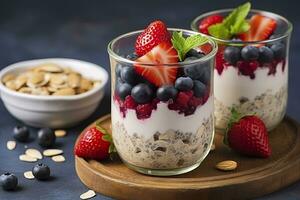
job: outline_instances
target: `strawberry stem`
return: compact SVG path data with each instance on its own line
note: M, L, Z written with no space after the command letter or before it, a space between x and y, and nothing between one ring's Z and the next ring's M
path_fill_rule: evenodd
M102 140L106 141L110 143L109 150L109 154L112 154L117 152L116 148L115 148L111 134L104 128L101 126L100 122L96 122L96 127L101 133L102 131L103 137L102 135ZM112 158L112 156L109 157Z

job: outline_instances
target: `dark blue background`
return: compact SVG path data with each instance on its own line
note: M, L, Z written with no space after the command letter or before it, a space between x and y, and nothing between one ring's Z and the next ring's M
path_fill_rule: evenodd
M105 1L85 0L77 1L73 0L67 1L58 0L30 1L11 1L0 0L0 69L12 63L24 60L51 57L63 57L80 59L96 63L104 67L109 71L109 62L106 50L107 43L113 38L124 33L145 27L150 22L155 19L160 19L166 22L169 27L189 28L193 18L204 12L222 8L234 7L245 1L189 0L160 0L144 1L140 0L128 1L119 1L113 0ZM21 187L15 192L5 192L0 189L0 199L45 199L78 199L80 194L87 190L77 177L74 168L74 163L72 153L73 144L78 133L88 124L100 116L110 111L109 102L109 85L106 86L107 93L97 112L80 126L69 130L68 137L58 140L58 147L64 149L67 162L60 164L55 164L50 159L43 161L51 167L53 174L53 180L45 182L38 182L34 180L27 180L23 178L23 172L31 169L32 164L24 163L18 160L18 155L24 151L24 144L18 144L17 150L10 152L5 149L6 142L11 136L12 128L19 123L5 109L2 103L0 103L0 172L11 171L19 177ZM288 114L300 122L300 98L299 89L300 83L299 74L300 56L300 40L298 36L300 32L299 11L298 1L267 0L251 1L254 8L268 10L282 15L293 21L294 29L291 45ZM300 182L260 199L300 199ZM28 147L36 147L35 141L28 144ZM109 199L97 194L96 199ZM37 132L32 128L32 136Z

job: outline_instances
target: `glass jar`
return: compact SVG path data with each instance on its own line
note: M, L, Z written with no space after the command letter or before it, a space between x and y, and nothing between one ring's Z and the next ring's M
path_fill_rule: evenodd
M256 10L250 10L248 17L258 14L269 17L276 20L277 24L276 30L268 40L260 41L253 41L247 42L239 40L224 40L209 36L217 42L219 48L216 57L216 62L214 72L215 117L215 127L221 131L225 130L231 115L231 109L234 108L243 115L257 115L263 120L266 126L269 131L275 128L281 121L285 115L288 95L288 80L289 48L290 38L292 30L292 24L286 19L276 14L264 11ZM273 53L273 57L264 57L261 52L256 59L246 60L241 56L241 52L244 47L257 49L268 47ZM198 17L191 23L192 30L199 31L198 27L201 21L208 16L217 14L226 17L233 9L224 9L206 13ZM225 51L229 51L233 49L237 52L237 59L224 56Z
M125 164L130 168L141 173L152 175L165 176L181 174L192 170L199 166L202 161L208 154L213 141L214 132L213 111L213 72L215 55L217 51L217 47L214 41L208 38L206 45L209 49L208 53L195 60L169 64L163 64L157 65L153 64L136 62L125 58L125 56L134 53L134 46L137 36L143 31L136 31L119 36L110 42L108 46L108 52L110 57L111 69L111 92L112 96L111 105L112 131L113 140L119 155ZM140 70L156 70L156 76L165 76L165 69L169 70L176 71L176 77L183 77L192 72L196 71L198 74L192 73L193 78L194 88L188 91L179 91L174 87L174 83L158 87L148 81L136 71L137 67ZM157 97L158 88L167 87L172 88L173 97L161 102ZM145 102L138 103L131 97L136 88L143 88L144 93L147 97ZM182 31L184 36L189 36L197 33L192 31L177 29L168 29L170 33ZM200 84L201 91L195 91L195 84ZM132 77L130 77L125 75L127 72ZM128 91L126 95L126 88Z

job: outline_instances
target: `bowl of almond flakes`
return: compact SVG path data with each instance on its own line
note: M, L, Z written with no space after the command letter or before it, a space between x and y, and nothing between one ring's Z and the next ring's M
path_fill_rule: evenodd
M19 62L8 66L0 72L0 89L2 101L7 109L13 116L27 124L36 127L64 128L73 126L85 119L93 113L104 96L105 86L108 81L108 74L105 69L97 65L87 62L73 59L57 58L33 60Z

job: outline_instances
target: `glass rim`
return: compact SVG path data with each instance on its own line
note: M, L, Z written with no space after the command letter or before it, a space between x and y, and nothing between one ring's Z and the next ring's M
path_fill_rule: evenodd
M255 9L251 9L250 12L257 13L274 18L275 19L280 19L286 23L288 27L287 26L287 30L284 33L279 36L272 39L253 41L241 41L227 40L218 38L205 34L203 35L206 35L210 37L214 40L220 43L224 43L239 44L243 45L244 44L254 44L271 43L285 38L289 36L291 33L293 29L293 25L292 24L289 20L282 16L278 14L271 12L263 10ZM192 21L190 26L193 31L199 31L198 28L198 22L202 19L208 16L224 12L228 12L233 10L233 8L228 8L230 9L221 9L208 12L205 13L198 16L194 19Z
M169 67L177 67L194 64L201 62L201 63L206 61L210 59L216 55L218 49L218 45L217 44L213 39L206 35L202 33L197 32L190 30L175 28L168 28L168 31L181 31L186 33L195 34L199 34L207 38L208 39L208 43L212 46L212 50L209 53L202 57L191 61L186 61L175 63L162 63L158 64L148 63L137 62L123 57L115 52L112 48L112 46L119 40L142 32L145 30L139 30L126 33L119 36L110 41L107 47L107 50L110 56L111 56L119 62L127 64L132 64L132 65L136 64L144 66L156 66L161 65Z

